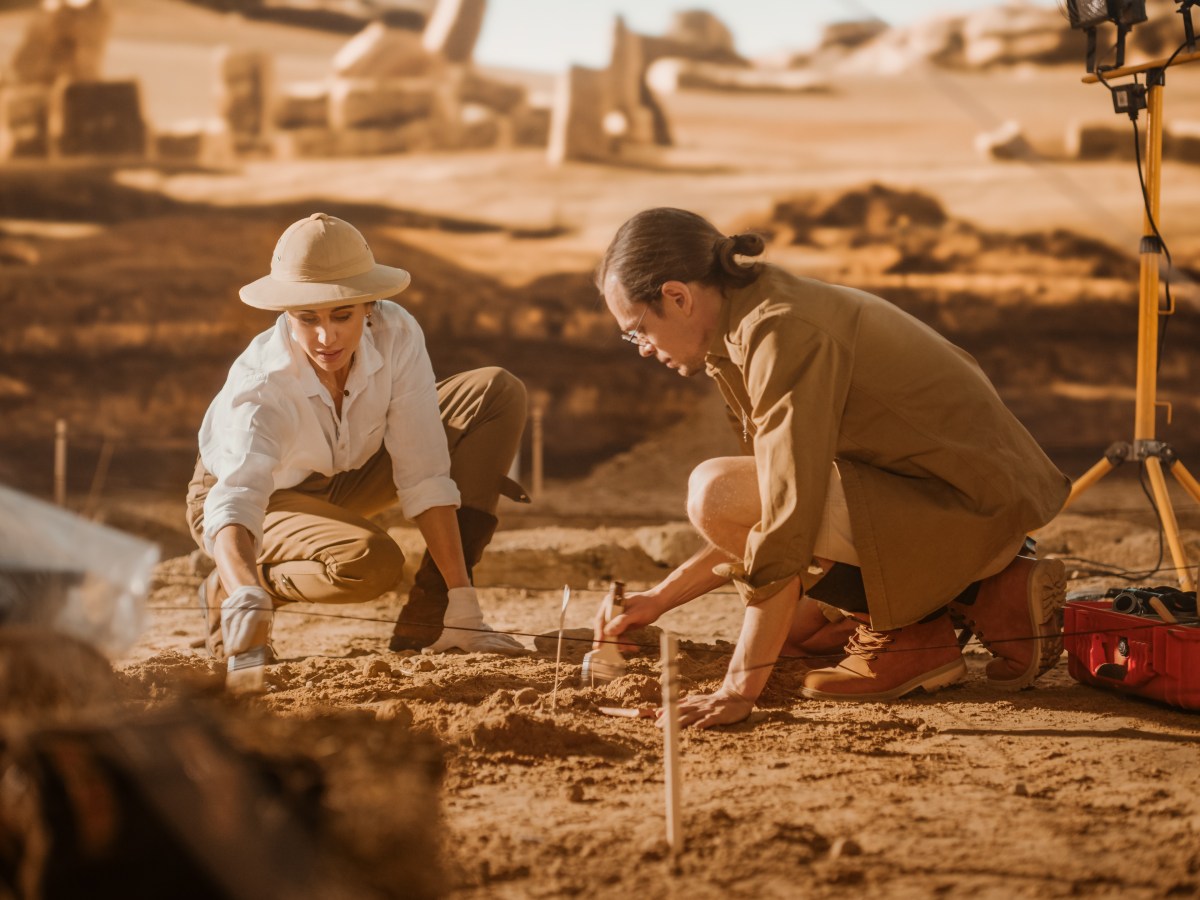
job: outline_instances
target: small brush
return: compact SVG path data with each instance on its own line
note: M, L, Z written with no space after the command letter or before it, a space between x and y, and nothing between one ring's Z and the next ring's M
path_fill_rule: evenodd
M585 686L597 686L606 684L626 673L627 662L614 643L604 643L600 648L589 652L583 657L581 671L581 684ZM624 605L624 582L614 580L604 600L603 621L599 632L594 639L602 641L607 640L604 633L604 627L617 616L623 613Z

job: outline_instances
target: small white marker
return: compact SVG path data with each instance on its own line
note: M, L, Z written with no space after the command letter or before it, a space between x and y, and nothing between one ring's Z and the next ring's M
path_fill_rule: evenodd
M557 692L560 681L559 674L562 646L566 615L570 600L570 590L569 585L564 585L558 633L554 684L552 692L552 711L556 710L557 700Z

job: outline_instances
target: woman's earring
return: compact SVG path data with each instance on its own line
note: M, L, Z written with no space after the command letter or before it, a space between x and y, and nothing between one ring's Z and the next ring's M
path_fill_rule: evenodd
M369 313L366 317L366 323L367 327L372 327L372 317Z

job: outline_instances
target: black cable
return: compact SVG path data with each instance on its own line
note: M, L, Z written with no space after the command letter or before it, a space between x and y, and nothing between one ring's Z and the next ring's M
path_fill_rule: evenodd
M1119 628L1095 629L1073 632L1057 632L1053 635L1032 635L1001 639L989 639L988 644L1008 644L1044 640L1048 638L1084 636L1099 634L1122 634L1156 627L1160 622L1146 622L1145 624L1125 625ZM288 609L285 605L274 612L303 616L327 618L385 624L393 624L393 619ZM621 639L596 640L591 637L586 638L574 637L563 634L561 639L566 642L631 646L643 651L658 650L659 644L643 644ZM737 670L731 675L774 666L777 662L827 660L833 653L807 655L780 655L774 662L761 664ZM961 648L957 642L945 645L926 645L910 648L879 648L871 651L874 655ZM544 635L517 631L488 628L459 628L454 630L485 634L502 634L514 637L538 638ZM733 649L698 646L689 641L681 648L689 653L703 653L717 656L732 655ZM443 623L409 623L417 627L444 628ZM180 607L146 607L153 611L181 611Z
M1171 311L1175 308L1171 292L1171 277L1174 271L1173 259L1166 241L1162 236L1155 218L1144 174L1136 107L1132 107L1129 114L1131 122L1136 167L1146 220L1166 261L1165 270L1160 268L1166 303L1165 309L1156 303L1158 314L1155 360L1156 364L1155 375L1160 374ZM1155 515L1158 526L1158 558L1153 569L1145 573L1136 573L1132 578L1127 574L1117 575L1132 581L1150 577L1161 571L1164 554L1164 530L1160 512L1152 494L1145 481L1145 464L1139 466L1139 483ZM1165 72L1186 46L1186 41L1178 46L1161 67L1154 70L1165 83ZM1115 96L1115 90L1104 78L1102 72L1097 71L1097 80L1109 90L1111 96ZM1139 83L1135 74L1134 83Z
M1079 631L1063 631L1050 635L1017 636L1012 638L989 640L989 645L1019 643L1049 639L1109 634L1126 635L1133 632L1154 628L1163 623L1147 621L1143 624L1130 624L1115 628L1091 629ZM825 661L835 654L815 654L811 655L780 655L772 662L743 667L725 674L737 675L772 667L783 662L794 662ZM955 649L962 649L957 641L952 644L902 648L879 647L869 651L871 655L881 655ZM391 624L393 620L331 613L318 613L292 610L282 607L275 612L288 612L298 615L343 619ZM681 643L681 651L692 654L710 654L716 656L732 655L733 650L721 648L699 646L689 641ZM456 630L483 633L503 634L511 636L536 638L542 636L524 632L477 628L460 628ZM641 644L625 640L600 640L600 644L632 646L642 651L651 651L659 649L659 644ZM593 643L593 638L577 638L563 635L562 640L578 643L582 642ZM178 607L148 607L159 611L178 611ZM425 625L424 627L442 627L441 622L437 626Z
M1142 580L1156 574L1184 571L1190 571L1194 566L1166 566L1158 565L1155 569L1146 571L1140 570L1125 570L1100 562L1081 557L1066 555L1052 557L1067 562L1076 562L1084 564L1085 568L1077 566L1072 566L1072 571L1077 574L1072 577L1091 576L1120 578L1126 581L1135 581Z
M1156 374L1160 372L1167 329L1170 319L1165 313L1173 308L1174 304L1171 293L1171 282L1170 277L1173 270L1173 260L1168 247L1159 230L1150 205L1150 199L1144 178L1141 154L1141 143L1137 119L1132 120L1135 157L1140 188L1147 219L1164 256L1167 264L1165 271L1161 272L1166 302L1165 310L1159 307L1159 315L1156 356Z
M1165 295L1167 312L1175 307L1171 291L1171 277L1174 271L1173 260L1168 246L1162 236L1150 205L1150 200L1144 177L1140 135L1136 117L1136 109L1130 115L1132 125L1134 149L1138 178L1147 220L1167 263L1166 268L1161 274ZM1157 339L1156 372L1160 372L1169 320L1169 316L1160 307ZM1158 71L1163 72L1172 65L1175 59L1187 46L1186 40L1176 48ZM1115 94L1114 88L1104 79L1102 71L1098 70L1096 74L1097 80L1107 88L1111 95ZM1138 84L1136 74L1133 81Z

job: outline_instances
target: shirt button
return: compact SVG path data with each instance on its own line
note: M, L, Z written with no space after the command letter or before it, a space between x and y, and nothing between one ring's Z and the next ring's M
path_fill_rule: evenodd
M349 397L350 395L350 393L348 389L346 390L344 390L344 395L345 397Z

